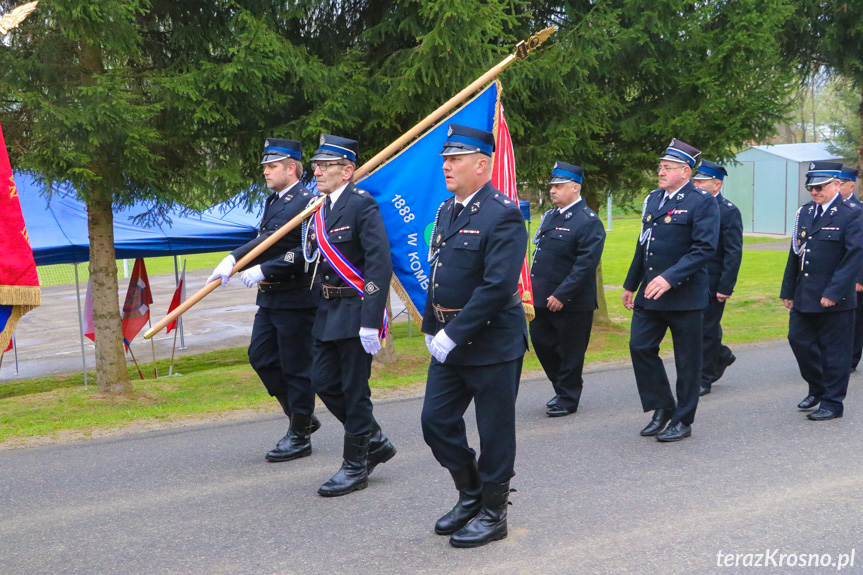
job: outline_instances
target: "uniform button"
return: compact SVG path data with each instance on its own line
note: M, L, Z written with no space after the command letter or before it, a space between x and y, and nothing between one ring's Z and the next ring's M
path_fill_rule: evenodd
M810 262L809 261L805 261L805 265L808 265Z
M807 253L811 252L811 249L807 249L806 251Z
M435 288L439 287L439 284L435 283L434 286Z
M654 255L651 251L651 253L649 253L649 256L653 256Z
M651 267L650 266L649 271L653 271L653 268Z
M468 244L468 242L464 242L464 245L467 246Z
M442 262L440 262L436 265L439 267L442 267Z
M808 273L804 273L804 276L807 277L810 275Z
M330 279L329 276L324 276L326 277L323 279L328 280Z
M485 323L488 325L490 325L491 321L490 323L490 320Z
M442 242L441 246L442 244L442 246L446 246L446 242Z
M534 275L532 272L531 277L535 277L535 273Z

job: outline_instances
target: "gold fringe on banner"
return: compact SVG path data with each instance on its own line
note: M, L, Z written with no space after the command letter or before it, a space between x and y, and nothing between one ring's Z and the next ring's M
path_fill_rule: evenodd
M41 289L37 286L0 286L0 305L13 305L11 315L0 335L0 357L8 346L18 322L26 313L37 307L41 304Z

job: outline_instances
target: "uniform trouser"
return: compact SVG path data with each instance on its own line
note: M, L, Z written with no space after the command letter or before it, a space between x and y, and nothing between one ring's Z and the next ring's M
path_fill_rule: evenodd
M372 402L370 396L369 381L373 356L364 350L360 337L328 341L324 341L314 338L312 346L313 355L312 384L315 391L328 409L344 426L345 435L363 435L371 432L374 423Z
M863 354L863 292L857 292L857 307L855 313L854 333L853 340L852 362L851 366L856 369Z
M674 409L670 424L681 422L688 425L693 423L699 397L701 379L703 330L702 326L703 310L647 310L640 306L635 306L631 326L630 349L636 381L644 412L659 409ZM677 398L676 408L665 367L659 355L660 344L668 329L671 330L677 376L676 388Z
M442 364L433 358L428 371L427 384L421 418L424 439L441 465L451 471L463 469L474 461L476 452L468 446L464 415L473 398L481 448L478 464L479 476L484 483L504 483L513 477L516 446L515 427L515 405L523 358L513 360L489 365L471 366Z
M793 352L797 360L801 375L809 385L809 394L819 399L822 407L837 413L843 413L843 403L847 390L850 372L850 361L852 350L852 338L855 310L819 313L800 313L792 308L789 318L789 330L788 339Z
M583 387L583 372L585 352L589 343L594 311L565 311L552 312L544 308L536 308L536 318L529 324L532 343L538 358L557 395L559 395L558 405L572 411L578 407Z
M703 328L703 350L702 383L707 385L711 384L719 379L719 374L722 370L722 366L726 364L732 355L731 349L722 344L722 333L721 320L724 312L725 302L719 302L713 294L709 299L708 307L704 309Z
M314 394L311 382L311 332L316 312L315 308L299 309L277 309L260 307L257 312L254 321L248 354L250 363L271 396L286 396L290 413L312 414L314 409Z

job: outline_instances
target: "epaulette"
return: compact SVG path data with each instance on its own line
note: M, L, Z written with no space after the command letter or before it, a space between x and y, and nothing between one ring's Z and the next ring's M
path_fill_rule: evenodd
M355 187L355 191L359 194L362 195L367 193L365 190Z
M515 203L511 200L504 194L500 192L495 192L492 198L496 200L500 203L506 206L510 206Z
M596 213L591 210L586 204L583 210L588 216L589 217L596 217Z

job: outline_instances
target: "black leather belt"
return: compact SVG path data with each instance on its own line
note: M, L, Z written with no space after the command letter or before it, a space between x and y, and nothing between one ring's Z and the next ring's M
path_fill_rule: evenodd
M434 315L438 322L445 323L451 321L461 312L463 308L456 309L444 308L436 304L433 304ZM522 302L519 293L515 293L503 309L506 310L521 304Z
M322 294L325 299L359 297L359 293L352 287L335 287L326 285L322 285Z
M303 287L308 288L311 279L300 278L298 279L281 282L260 282L257 284L260 292L265 293L292 290L298 289Z

